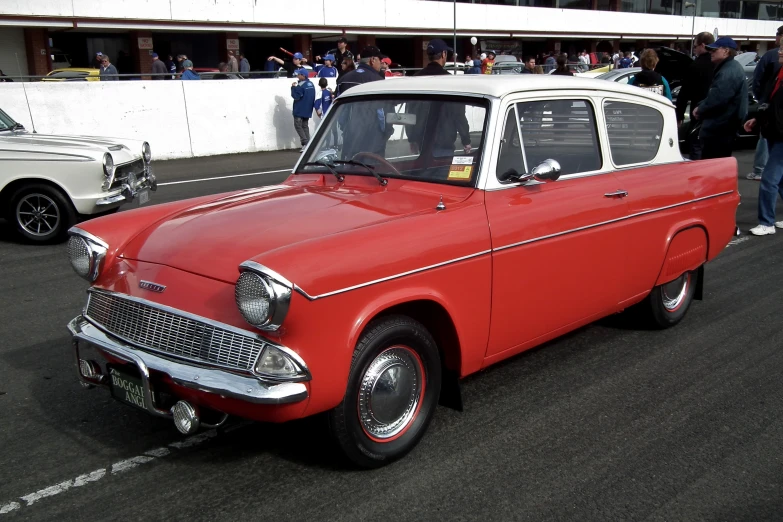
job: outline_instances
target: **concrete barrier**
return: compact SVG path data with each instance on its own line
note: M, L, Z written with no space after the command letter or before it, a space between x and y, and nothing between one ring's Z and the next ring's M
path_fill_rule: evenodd
M292 111L293 101L290 95L291 78L257 80L160 81L0 83L0 108L28 129L47 134L100 136L146 140L150 143L155 159L171 159L221 154L290 149L301 147L293 126ZM318 117L314 115L310 122L312 135L318 122ZM335 89L336 79L328 79L331 88ZM315 81L317 94L321 91Z

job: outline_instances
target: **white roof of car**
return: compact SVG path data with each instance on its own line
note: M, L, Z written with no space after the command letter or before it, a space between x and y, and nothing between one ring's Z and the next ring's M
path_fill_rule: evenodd
M518 75L449 75L413 77L402 77L358 85L345 92L341 97L355 96L368 94L425 92L429 93L468 94L475 94L501 98L507 95L520 92L562 90L592 90L610 93L622 93L634 95L660 103L672 104L667 98L641 88L611 81L566 76L550 75L523 74Z

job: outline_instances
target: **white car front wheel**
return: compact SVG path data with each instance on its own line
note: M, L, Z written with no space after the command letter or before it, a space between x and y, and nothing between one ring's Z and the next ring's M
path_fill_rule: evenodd
M36 243L43 243L64 240L68 229L76 222L76 214L68 198L57 189L45 184L31 184L22 187L12 196L10 210L12 214L9 219L15 226L16 230L25 238Z

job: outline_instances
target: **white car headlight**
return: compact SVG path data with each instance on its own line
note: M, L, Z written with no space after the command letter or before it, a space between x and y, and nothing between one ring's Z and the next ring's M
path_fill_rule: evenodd
M103 189L108 190L111 186L114 180L114 176L116 171L116 168L114 164L113 158L110 153L105 153L103 159L103 169L105 180L103 184Z
M293 289L293 285L278 274L257 263L248 261L241 264L239 268L241 273L235 288L235 298L239 311L247 322L260 329L274 331L280 327L287 314Z
M102 262L108 250L108 245L99 238L91 234L76 227L72 227L68 232L70 236L67 247L69 259L73 268L78 275L90 282L95 281L100 273Z
M142 153L143 159L146 164L149 164L151 161L151 150L150 146L148 142L144 142L142 148Z

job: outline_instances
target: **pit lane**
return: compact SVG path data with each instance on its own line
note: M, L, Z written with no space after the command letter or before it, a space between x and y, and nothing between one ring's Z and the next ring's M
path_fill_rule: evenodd
M743 179L752 162L752 150L738 152L743 202L737 217L743 234L706 268L705 301L695 303L681 325L663 332L643 330L619 316L600 321L465 380L463 387L465 412L439 408L424 441L403 461L370 473L342 469L316 418L279 426L241 425L224 434L208 432L199 439L182 439L171 424L115 402L102 390L83 391L77 382L65 324L84 306L86 283L71 272L63 245L39 247L17 243L6 223L0 222L0 441L0 506L20 505L0 515L1 520L219 519L342 520L394 519L441 520L779 519L783 510L783 465L779 450L783 441L782 329L779 308L783 293L775 283L783 277L783 236L747 237L747 230L756 224L757 183ZM283 152L158 163L156 170L162 187L151 196L154 203L280 182L294 162L297 153ZM557 312L537 309L532 299L520 305L520 316Z

